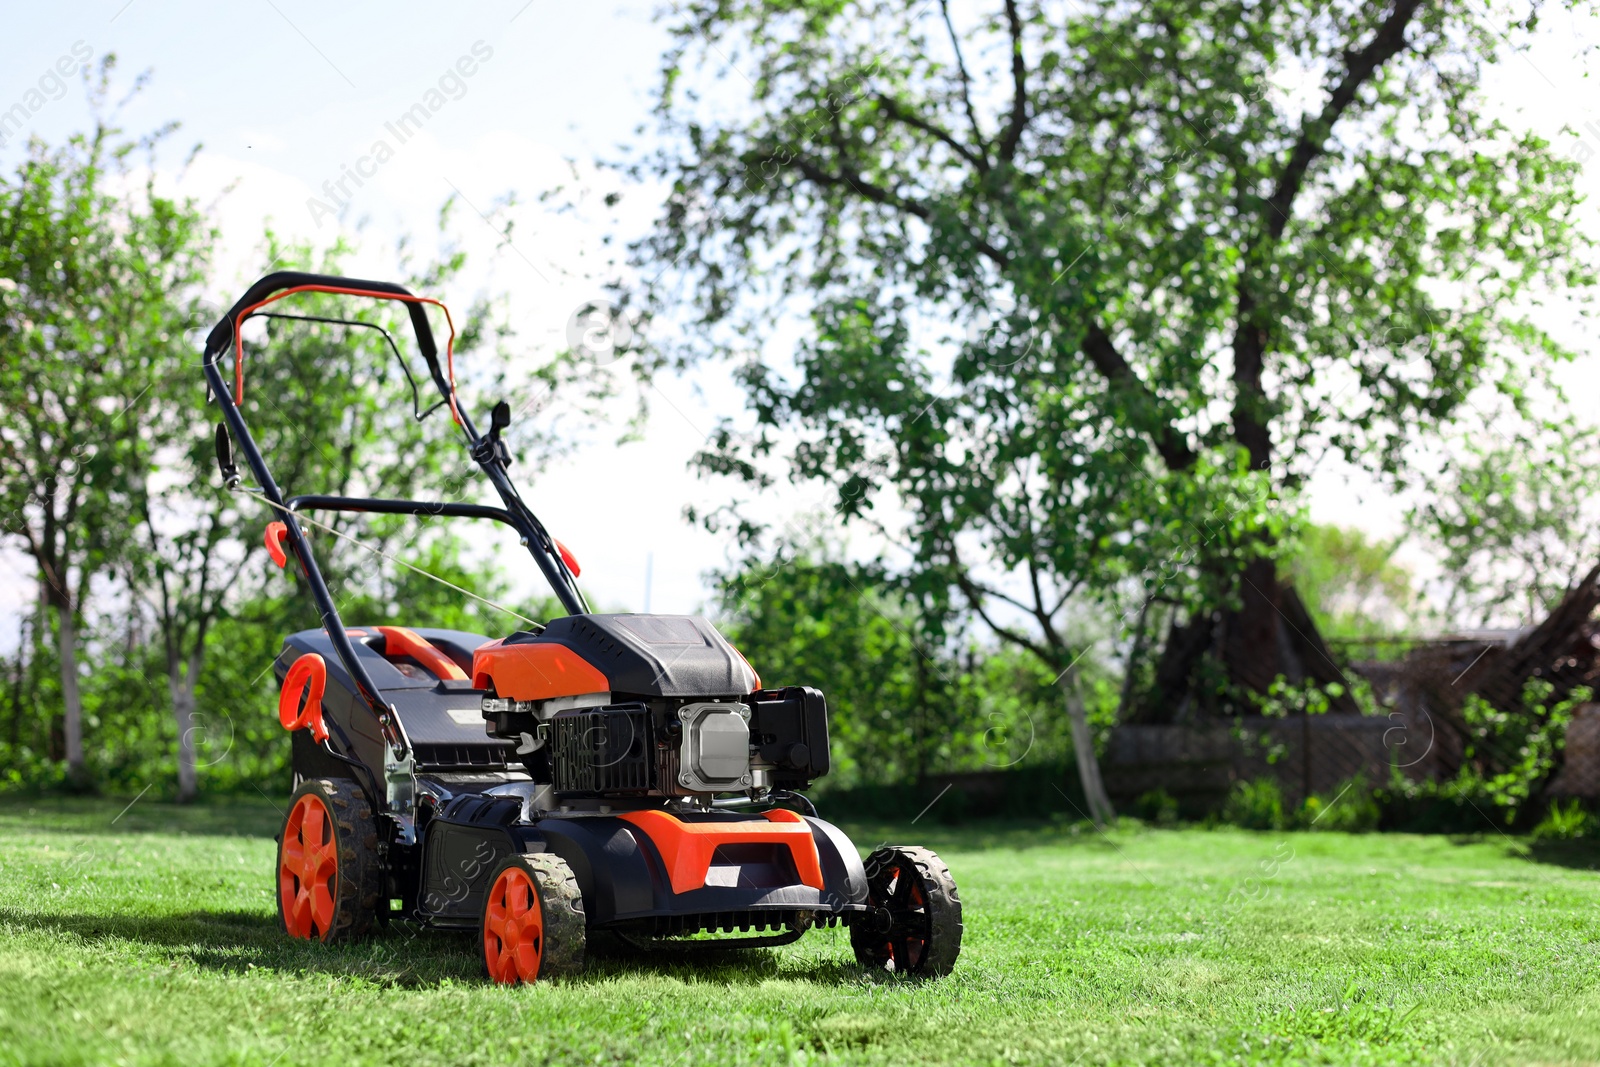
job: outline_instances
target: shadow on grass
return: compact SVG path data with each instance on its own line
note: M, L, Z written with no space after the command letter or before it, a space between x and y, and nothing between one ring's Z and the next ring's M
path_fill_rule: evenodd
M1544 840L1535 839L1519 843L1520 847L1515 854L1531 861L1580 870L1600 870L1600 841L1592 839L1562 840Z
M10 797L0 800L0 827L32 833L57 833L81 835L163 833L196 836L259 837L274 838L281 826L286 798L237 798L180 805L136 797L114 799L49 797L22 799Z
M477 940L473 933L432 930L398 921L367 939L348 944L328 945L289 938L280 931L275 916L243 911L197 911L165 916L32 912L0 907L0 924L55 936L73 936L89 942L120 941L213 971L241 974L254 970L339 976L386 988L415 989L435 987L447 981L487 982ZM645 951L629 948L615 938L598 937L582 976L564 981L591 982L648 974L687 982L750 987L775 978L809 980L837 984L864 980L868 974L851 962L791 957L770 949L719 949L706 943Z

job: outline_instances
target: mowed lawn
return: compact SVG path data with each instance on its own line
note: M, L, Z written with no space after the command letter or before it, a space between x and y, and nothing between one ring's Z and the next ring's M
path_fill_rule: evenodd
M932 845L950 862L964 901L967 940L954 976L927 982L864 974L854 964L844 931L814 932L787 948L695 958L664 954L594 959L583 978L516 989L486 984L470 939L397 929L363 944L334 949L280 937L269 891L278 813L265 802L177 809L142 800L118 817L124 802L9 802L0 806L0 1063L250 1064L787 1063L1334 1063L1600 1063L1600 873L1600 854L1487 835L1471 839L1123 828L1106 837L1080 825L848 826L864 849L887 839Z

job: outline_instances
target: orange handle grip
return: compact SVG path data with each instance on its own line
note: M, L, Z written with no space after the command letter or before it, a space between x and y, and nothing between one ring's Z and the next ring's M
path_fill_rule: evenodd
M283 543L287 536L287 528L285 523L281 521L274 521L267 525L264 538L265 545L275 564L281 568L286 566L287 556Z
M329 735L323 720L322 703L326 681L326 663L317 653L305 653L297 659L286 674L280 693L279 704L280 723L286 730L293 731L310 727L314 740L320 743ZM302 693L306 696L303 711L300 706Z

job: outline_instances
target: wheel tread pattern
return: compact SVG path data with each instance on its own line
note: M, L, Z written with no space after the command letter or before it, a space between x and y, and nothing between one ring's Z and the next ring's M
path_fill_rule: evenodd
M338 778L304 780L291 799L290 808L306 792L317 792L333 821L333 836L337 851L337 871L334 898L335 909L332 923L321 939L326 944L360 939L370 933L374 925L382 897L383 874L376 820L364 793L353 780ZM279 894L275 893L279 900L280 928L287 930ZM282 846L280 829L280 858Z
M580 974L584 966L586 931L586 917L580 887L570 865L552 853L535 853L522 856L533 875L544 917L544 946L539 968L539 978L565 977Z
M925 898L924 906L931 921L930 935L922 957L909 974L927 976L944 976L952 971L959 955L964 928L959 896L955 882L946 864L932 850L918 846L885 846L875 850L867 857L864 866L869 887L879 884L886 870L898 865L908 865L915 871ZM859 964L881 970L886 961L876 936L869 928L852 926L851 939Z

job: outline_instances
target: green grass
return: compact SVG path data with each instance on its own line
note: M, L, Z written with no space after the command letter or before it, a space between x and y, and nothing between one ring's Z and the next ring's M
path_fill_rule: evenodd
M291 942L277 934L269 884L278 814L263 802L178 810L143 800L116 819L121 803L43 801L0 805L0 1063L256 1064L741 1063L1468 1063L1600 1063L1600 888L1594 852L1486 838L1121 829L1111 836L1052 826L849 827L864 847L889 838L932 845L948 860L961 888L967 926L964 953L953 977L928 983L865 975L854 966L844 932L815 931L791 947L692 960L665 955L594 960L583 978L508 990L483 983L470 939L401 931L341 949Z

